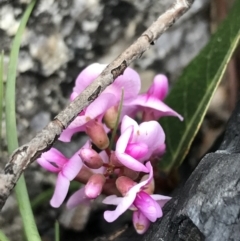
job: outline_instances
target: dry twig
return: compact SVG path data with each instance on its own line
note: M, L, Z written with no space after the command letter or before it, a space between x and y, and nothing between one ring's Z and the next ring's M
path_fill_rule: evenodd
M61 112L39 133L28 143L22 146L15 151L14 151L5 167L4 172L0 174L0 211L3 206L23 171L44 152L50 149L55 140L58 138L61 133L75 118L78 114L98 97L104 90L108 86L120 75L123 74L124 70L136 59L141 57L142 55L160 36L164 32L181 16L188 10L194 1L195 0L176 0L174 4L153 23L136 41L103 70L100 76L90 85L72 102Z

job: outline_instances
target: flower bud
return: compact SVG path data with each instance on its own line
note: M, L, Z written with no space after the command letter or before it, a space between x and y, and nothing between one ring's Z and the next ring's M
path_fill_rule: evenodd
M103 162L100 156L95 150L88 148L82 148L79 154L84 164L88 167L92 169L97 169L103 166Z
M133 220L132 218L133 224L135 229L138 234L142 234L146 232L150 225L150 221L139 211L138 210L133 212Z
M93 174L88 181L85 187L85 194L88 198L93 199L97 198L101 193L102 191L103 186L106 180L106 178L101 174Z
M109 139L106 133L102 124L102 123L99 122L95 120L91 121L86 125L86 131L87 135L91 138L93 143L100 149L106 149L109 145Z
M116 186L120 193L124 196L126 195L126 194L129 190L131 188L136 184L133 180L125 176L120 176L122 177L117 178L116 182Z
M136 180L138 178L139 174L139 172L133 170L126 167L124 167L124 173L123 171L124 176L126 176L132 179L132 180Z
M118 108L117 106L113 106L107 110L104 116L104 122L108 128L113 129L115 127L117 119L118 113Z

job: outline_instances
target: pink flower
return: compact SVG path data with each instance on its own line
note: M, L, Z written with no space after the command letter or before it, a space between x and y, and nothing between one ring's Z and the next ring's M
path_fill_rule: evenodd
M55 190L52 198L50 202L51 205L56 208L60 206L64 200L67 194L69 188L70 182L71 181L75 178L81 169L82 167L82 162L79 156L79 151L74 154L70 159L66 158L63 154L56 149L55 148L51 148L50 150L42 154L40 158L37 159L37 161L42 167L51 172L59 173L58 174Z
M154 120L158 120L160 117L165 116L175 116L179 118L181 120L183 120L183 117L166 105L163 101L163 100L166 96L168 91L168 81L166 77L167 76L161 75L160 74L155 76L153 83L150 87L147 93L139 95L138 97L133 100L128 102L128 105L137 107L137 110L141 110L144 112L143 115L143 120L145 121Z
M77 206L80 204L85 204L89 205L91 199L89 194L88 196L88 192L91 191L89 188L93 187L93 192L96 197L99 195L104 183L103 179L98 183L97 184L99 185L94 185L94 188L92 184L91 185L91 176L90 179L90 185L86 185L81 188L72 195L67 202L67 204L66 204L69 209ZM104 166L101 167L97 169L95 169L87 168L94 174L92 175L99 174L104 174L105 170L106 172L106 167L102 167ZM103 163L108 163L109 161L109 159L107 153L104 151L103 151L99 153L100 158L102 159ZM87 148L87 144L85 144L85 148Z
M118 105L121 98L121 90L124 89L124 101L131 101L136 97L140 90L140 85L141 83L139 75L135 71L130 68L127 68L122 75L117 78L114 82L103 91L101 95L82 112L69 126L66 130L64 130L59 139L62 141L69 142L73 134L80 131L85 131L85 126L89 121L97 119L100 123L105 113L110 107ZM71 98L72 99L76 98L81 92L99 76L106 66L106 65L99 64L95 63L95 64L90 65L81 72L76 80L75 86L72 93Z
M154 154L158 153L162 153L165 148L165 135L163 130L159 123L155 121L144 122L139 125L134 120L127 116L124 116L121 126L121 135L117 141L115 154L118 159L120 163L132 170L137 171L148 172L148 170L142 162L147 160Z
M117 197L116 195L112 195L107 197L103 200L103 203L112 205L116 205L118 207L113 211L104 211L104 217L106 221L111 222L115 221L118 217L128 209L131 209L140 211L142 215L143 215L150 221L155 223L156 219L162 216L162 211L161 209L167 201L171 199L170 197L159 195L150 195L144 192L143 190L146 185L150 183L153 177L153 170L149 161L146 165L149 171L149 177L145 180L134 186L128 191L124 197Z

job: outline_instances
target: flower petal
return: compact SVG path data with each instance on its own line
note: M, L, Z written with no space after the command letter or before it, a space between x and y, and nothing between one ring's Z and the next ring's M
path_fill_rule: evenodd
M57 172L61 171L61 170L65 163L67 163L68 160L61 152L54 148L51 148L50 150L42 154L40 158L37 159L38 164L42 166L45 169L52 172Z
M90 65L83 70L82 71L78 76L75 82L75 86L73 90L75 92L79 94L90 84L98 77L107 65L95 63L94 63Z
M121 201L118 205L116 209L113 211L105 211L104 213L104 217L107 222L112 222L114 221L123 213L131 206L136 196L136 192L128 192L128 194L124 197L123 197Z
M133 130L133 126L130 126L123 132L122 133L118 140L116 144L116 154L117 152L120 153L124 153L132 135Z
M171 197L161 195L157 194L152 194L151 197L155 200L156 200L158 204L159 204L161 208L170 200L171 200Z
M147 145L144 143L132 143L128 144L126 149L125 152L125 153L138 160L145 156L147 155L145 154L147 154L149 150L148 145Z
M150 96L150 97L144 94L139 96L134 100L131 103L131 105L137 105L143 107L145 111L152 111L154 112L154 116L156 120L163 116L173 116L178 117L182 122L183 118L183 117L176 112L165 104L165 103L158 99L154 97ZM148 108L150 109L147 109Z
M135 98L139 92L140 90L141 85L141 81L139 76L137 72L130 68L128 68L124 71L123 75L118 76L112 85L108 86L104 92L109 93L113 93L117 98L119 101L121 98L121 90L123 87L124 91L124 100L131 99Z
M134 131L136 128L137 130L139 126L138 126L137 122L133 119L126 115L123 117L123 119L121 125L121 133L122 133L128 128L131 126L133 126Z
M60 136L58 140L62 141L63 142L70 142L73 135L78 132L84 131L85 128L82 126L74 128L69 128L69 127L64 130L63 131Z
M50 201L51 206L58 208L63 202L68 192L69 187L70 183L70 181L60 172L58 175L56 184L54 193L52 199Z
M140 124L138 134L135 139L137 142L144 143L148 146L148 152L146 156L145 155L145 160L147 159L157 150L164 144L165 140L165 134L162 128L158 122L154 121L147 121L149 122L144 122Z
M163 100L166 96L168 92L168 80L166 76L161 74L159 74L154 77L153 84L152 84L147 92L147 95L150 96L154 97L160 100Z
M157 218L162 216L162 211L159 205L150 195L143 191L142 191L138 193L136 198L134 202L134 205L141 211L144 216L148 218L151 222L155 222L157 219Z
M120 205L118 204L122 201L123 197L118 197L115 195L111 195L107 197L102 201L102 203L110 205Z
M146 232L150 225L150 221L141 213L142 212L138 210L133 212L133 224L135 229L138 234L142 234Z
M79 151L77 151L69 160L65 165L63 168L62 172L65 177L68 178L69 181L72 181L77 175L80 171L82 167L83 163L79 155Z
M85 187L83 187L77 191L71 196L67 202L66 206L70 209L75 207L82 203L85 204L89 205L90 204L90 200L85 196Z
M145 165L140 162L129 155L128 154L115 152L118 159L120 163L121 163L125 166L132 170L140 172L148 172L148 170L145 166Z
M97 99L88 106L85 113L85 117L89 118L94 119L99 116L104 114L109 108L113 106L117 103L117 99L115 95L110 93L102 93Z

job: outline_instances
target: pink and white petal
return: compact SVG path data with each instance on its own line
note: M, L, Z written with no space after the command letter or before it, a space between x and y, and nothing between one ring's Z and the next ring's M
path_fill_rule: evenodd
M51 148L50 150L42 154L40 158L37 159L38 164L42 166L45 169L51 172L58 172L61 170L65 163L67 163L68 160L61 152L54 148Z
M142 191L138 193L136 198L134 202L134 204L142 213L145 216L152 222L154 222L156 221L158 217L162 216L162 212L160 207L158 204L150 195L145 192Z
M70 185L70 181L60 172L58 175L56 184L53 196L51 200L50 201L51 206L58 208L63 202L68 192L69 187Z
M68 129L72 129L81 127L81 130L84 131L85 129L84 125L89 121L89 118L84 114L85 115L80 115L75 118L67 128Z
M85 196L85 186L83 187L74 193L69 199L66 204L67 208L69 208L70 209L75 207L78 206L78 205L83 203L84 204L90 204L90 200Z
M138 126L137 122L133 119L126 115L125 117L124 115L121 125L121 133L122 133L128 128L130 127L128 126L133 126L134 131L136 128L137 130L139 126Z
M138 234L142 234L146 232L150 225L150 221L141 213L142 212L138 210L133 212L133 224L135 229Z
M133 130L133 126L130 126L123 132L122 133L118 140L116 144L116 154L117 152L120 153L124 153L129 142L131 138Z
M166 96L168 92L168 86L169 88L168 81L168 80L166 76L161 74L159 74L155 76L152 84L147 92L147 95L150 96L154 97L160 100L163 100Z
M104 163L109 163L109 157L106 152L107 151L101 151L99 154L102 159Z
M82 71L78 76L75 82L75 86L73 90L75 92L79 94L90 84L99 76L104 69L105 69L106 65L97 63L93 63L84 69Z
M171 200L171 197L160 195L156 194L152 194L151 197L155 200L156 200L158 204L159 204L161 208L170 200Z
M59 164L57 165L62 167L68 160L62 153L55 148L51 148L49 151L45 152L41 155L41 157L47 160L53 161L57 163L57 164Z
M121 202L123 198L124 197L118 197L115 195L111 195L107 197L102 201L102 203L110 205L119 205Z
M149 122L144 122L140 124L139 128L138 135L136 138L137 142L144 143L149 147L149 151L151 150L150 156L151 155L153 151L157 149L164 144L165 140L165 134L160 124L156 121L147 121Z
M134 158L124 153L121 153L115 152L118 159L121 164L127 167L132 170L139 172L148 172L148 170L146 166Z
M81 127L71 128L67 128L64 130L63 131L60 136L58 140L62 141L63 142L70 142L73 135L77 133L85 130L85 127L83 126L79 126Z
M129 191L126 195L126 196L122 198L121 202L118 204L117 208L113 211L105 211L104 213L104 217L107 222L112 222L114 221L130 207L134 201L136 197L136 192L131 192Z
M144 143L129 143L126 148L125 153L129 155L138 160L145 156L147 155L145 154L147 154L149 150L148 145L147 145Z
M124 93L124 100L131 99L135 98L139 92L141 87L141 81L139 76L137 72L130 68L128 68L124 71L123 75L121 75L117 78L116 79L113 84L106 88L107 89L103 92L109 93L113 93L117 98L119 101L121 98L121 90L123 87Z
M110 93L102 93L97 99L88 106L85 113L85 117L88 118L94 119L99 116L104 114L109 108L113 106L117 103L117 99L115 95Z
M71 158L65 165L62 170L63 175L67 178L68 178L69 181L72 181L77 175L80 171L83 165L83 163L79 155L78 159L75 152L74 158Z
M55 161L49 161L44 158L41 157L37 159L38 164L42 167L48 171L55 173L57 173L61 171L62 167L58 166Z
M183 117L176 112L165 104L165 103L158 99L153 97L149 97L145 95L141 95L131 102L131 105L136 105L140 106L154 110L155 118L158 119L159 117L166 116L173 116L178 117L182 122L183 118ZM147 111L147 109L144 110Z
M79 94L76 92L72 92L70 96L70 100L73 101Z

